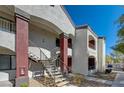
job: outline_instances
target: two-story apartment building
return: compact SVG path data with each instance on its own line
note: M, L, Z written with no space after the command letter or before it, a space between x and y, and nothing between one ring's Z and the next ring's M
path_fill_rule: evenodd
M105 38L103 37L98 37L88 25L84 25L76 27L75 39L74 50L73 48L74 52L74 60L72 64L73 64L72 67L72 71L75 73L79 73L87 75L88 74L92 74L92 73L97 71L102 72L104 71L105 67Z
M40 5L42 6L34 6L36 5L30 6L25 5L19 6L20 5L17 5L13 6L0 6L0 81L16 80L15 81L15 86L19 86L23 83L28 82L30 78L32 78L38 75L46 75L47 71L46 70L46 66L51 63L55 62L56 67L58 67L60 72L67 73L67 72L84 74L86 75L90 72L91 74L91 71L104 71L105 55L105 42L104 38L100 37L97 36L88 25L87 25L76 27L75 26L72 21L66 10L65 10L63 6L52 5L48 6ZM51 66L47 69L51 73L52 73L50 68L53 66L49 65ZM43 67L44 64L45 69L41 67ZM56 60L59 58L59 61Z

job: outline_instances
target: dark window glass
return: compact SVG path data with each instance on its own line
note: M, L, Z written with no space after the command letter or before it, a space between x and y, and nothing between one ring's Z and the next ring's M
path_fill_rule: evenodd
M0 70L11 70L16 68L15 56L5 55L0 55Z
M15 56L11 56L11 69L16 69L16 61L15 58L16 60Z
M88 69L91 70L95 69L95 58L89 58L88 61L89 61L88 64L88 66L89 64Z
M71 48L72 48L72 39L70 37L68 40L68 47Z
M56 46L59 47L60 47L60 41L57 37L56 39Z
M11 66L10 61L10 56L6 55L0 55L0 70L6 70L10 69L10 64Z

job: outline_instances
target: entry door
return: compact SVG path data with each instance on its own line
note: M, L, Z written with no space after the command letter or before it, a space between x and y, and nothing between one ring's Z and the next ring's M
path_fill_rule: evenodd
M88 69L91 70L95 69L95 58L89 58L88 61Z

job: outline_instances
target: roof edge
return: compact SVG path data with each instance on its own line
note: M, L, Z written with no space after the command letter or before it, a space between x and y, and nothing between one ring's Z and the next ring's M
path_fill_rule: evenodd
M76 29L87 29L98 38L98 36L88 24L84 24L84 25L77 26Z
M76 27L76 26L73 21L70 15L66 9L65 9L64 5L60 5L60 6L68 18L70 22L73 26L75 29Z
M101 37L98 37L98 39L105 39L103 40L107 39L103 36L99 36Z

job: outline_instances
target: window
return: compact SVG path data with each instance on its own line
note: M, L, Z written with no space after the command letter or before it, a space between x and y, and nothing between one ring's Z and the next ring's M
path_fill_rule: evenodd
M1 55L0 58L0 69L2 70L6 69L10 69L10 56Z
M60 47L60 39L56 38L56 47Z
M16 65L15 67L15 56L5 55L0 55L0 70L10 70L15 69Z
M94 70L96 66L95 62L95 58L89 57L88 62L88 70Z
M16 69L16 61L15 58L16 60L15 56L11 56L11 69Z
M94 38L90 35L89 38L89 48L96 49L96 44L94 43L96 43Z
M0 30L2 30L8 32L15 33L15 23L12 21L3 17L0 17Z
M72 48L72 39L70 37L68 40L68 47L71 48Z

